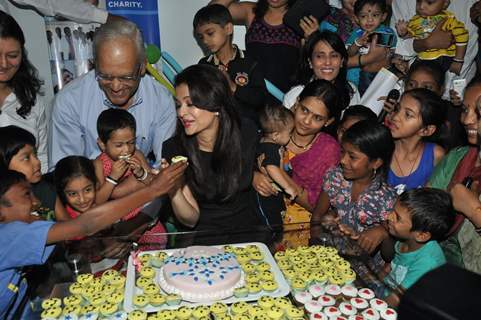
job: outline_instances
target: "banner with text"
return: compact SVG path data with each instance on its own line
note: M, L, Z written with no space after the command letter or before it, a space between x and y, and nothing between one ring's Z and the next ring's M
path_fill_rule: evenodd
M160 35L158 11L158 5L157 0L139 0L135 1L117 0L106 0L106 9L112 14L124 17L136 23L143 33L145 44L156 44L160 49Z

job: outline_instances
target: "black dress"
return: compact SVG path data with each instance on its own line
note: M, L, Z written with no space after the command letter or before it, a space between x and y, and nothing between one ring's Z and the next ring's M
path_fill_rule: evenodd
M196 231L203 231L196 234L194 242L197 244L214 244L259 241L258 233L263 231L259 229L261 223L251 202L253 190L252 185L253 172L255 160L255 153L258 136L254 124L249 120L243 119L241 130L241 141L242 159L238 162L241 166L242 174L239 183L238 193L227 201L222 201L215 199L209 199L203 194L193 194L200 208L200 216L196 225L193 229ZM181 145L179 136L175 136L164 142L162 150L164 158L168 160L177 155L188 156ZM207 181L212 182L205 185L205 190L210 190L215 187L214 181L217 179L215 174L211 168L217 164L211 162L213 153L200 151L200 160L205 168L209 168L207 174ZM188 185L190 181L186 181Z

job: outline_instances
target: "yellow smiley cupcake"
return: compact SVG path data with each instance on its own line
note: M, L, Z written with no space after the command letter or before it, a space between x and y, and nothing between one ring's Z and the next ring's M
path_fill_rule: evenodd
M175 311L176 315L176 318L180 320L185 320L190 319L191 315L192 315L193 311L190 307L183 306L181 307Z
M244 314L239 314L241 315L236 315L231 319L236 320L250 320L250 317Z
M177 294L170 294L166 296L166 301L167 305L172 306L176 306L180 304L182 300L181 296Z
M261 286L262 290L263 290L267 293L271 293L277 290L278 288L277 282L276 282L272 280L261 281Z
M247 313L251 319L258 315L264 312L264 310L261 306L257 305L249 305Z
M82 301L82 297L79 295L71 295L63 298L63 302L65 306L74 305L80 305ZM43 307L43 302L42 305Z
M153 283L153 279L152 278L140 277L139 277L136 282L136 286L142 289L143 289L150 284Z
M275 320L279 320L283 317L284 313L283 310L278 307L274 306L267 310L267 315L270 319Z
M254 272L245 275L245 281L248 283L258 283L260 280L260 275L258 273Z
M82 293L84 288L83 287L80 283L76 282L74 283L72 283L69 287L69 292L74 295L78 295Z
M254 261L258 261L263 260L263 254L259 251L255 251L257 252L253 252L249 253L249 255L250 259Z
M261 272L266 271L270 271L271 269L271 268L270 264L264 261L257 264L256 269Z
M92 305L98 307L102 304L105 303L105 297L101 292L97 292L93 294L89 300L91 304Z
M288 298L284 297L275 297L274 300L274 304L277 308L278 307L283 310L287 309L290 306L292 306L292 304Z
M145 266L149 266L150 264L150 262L153 256L151 254L145 253L146 254L139 255L138 258L141 263Z
M210 310L211 312L216 318L222 316L226 315L228 311L228 308L226 304L220 302L216 302L210 306Z
M117 288L123 288L125 284L126 280L125 276L124 276L120 274L113 276L110 281L110 284L116 287Z
M128 320L146 320L147 318L147 313L146 313L143 311L138 310L134 310L128 314Z
M262 288L261 287L259 283L247 283L246 286L248 290L249 294L256 294L260 292Z
M90 284L90 283L94 278L93 274L89 273L85 273L87 274L81 274L77 276L77 282L84 286L86 286Z
M150 304L155 307L158 307L166 303L166 298L163 294L157 293L155 294L149 295L148 298Z
M237 256L236 254L236 258L239 264L244 264L249 262L250 260L250 258L248 254L238 254Z
M135 307L142 308L146 306L149 302L148 297L142 294L138 294L140 295L134 295L132 299L133 304Z
M81 307L80 305L68 305L63 308L62 315L66 316L70 316L72 317L80 315Z
M88 313L97 313L99 308L92 305L85 305L81 307L81 309L80 313L84 315Z
M113 269L109 269L105 271L104 271L101 276L102 282L106 283L110 283L111 280L114 276L119 274L119 272Z
M174 320L176 317L176 312L173 310L160 310L162 311L158 311L157 314L158 319L163 320Z
M242 302L236 302L231 305L231 312L233 316L238 315L246 313L248 309L249 305L245 302L241 301Z
M295 294L295 292L298 292L304 290L305 290L306 286L306 282L303 280L299 278L295 278L291 280L291 287Z
M109 284L106 282L104 282L100 279L102 278L95 278L89 283L89 287L92 287L96 289L94 290L101 290L103 288L104 284Z
M149 284L143 288L143 293L146 295L151 295L155 294L160 293L160 288L157 284L153 283L151 283Z
M255 271L256 270L256 266L252 264L245 263L241 265L241 269L246 273L251 273Z
M288 307L290 308L287 308L285 312L286 312L287 319L294 320L300 320L304 319L305 314L303 309L292 306Z
M105 317L108 317L115 313L118 309L118 304L108 303L109 302L102 304L99 309L100 313Z
M62 309L63 308L55 306L57 307L52 307L44 310L41 314L41 318L44 319L56 319L60 316L62 312Z
M149 278L153 278L155 276L155 272L154 268L150 267L142 267L140 271L140 276L142 277Z
M107 302L119 305L120 304L121 304L124 299L124 293L122 292L116 291L106 297Z
M257 303L261 308L266 310L273 306L274 306L274 300L272 297L268 296L261 296L257 302Z
M252 244L245 246L245 249L248 253L257 252L260 250L258 246L253 244Z
M198 306L196 307L195 307L192 313L192 315L195 319L199 319L203 317L208 317L210 313L210 308L206 306Z
M285 252L286 251L279 251L274 254L274 257L278 264L280 261L284 261L288 260L288 258Z
M51 298L43 301L41 305L43 310L49 309L55 307L61 307L62 301L58 298Z
M117 290L118 289L114 286L110 284L105 284L102 288L101 290L104 295L108 297L109 296Z
M274 280L275 278L274 279L274 274L270 271L269 270L265 270L260 273L260 279L265 281L268 280Z

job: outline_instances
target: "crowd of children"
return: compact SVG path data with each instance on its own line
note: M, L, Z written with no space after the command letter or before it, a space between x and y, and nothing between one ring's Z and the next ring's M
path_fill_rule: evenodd
M465 25L448 10L449 0L416 0L416 14L408 21L389 21L391 1L379 0L343 1L345 9L334 8L323 22L311 17L303 22L304 40L282 23L282 16L294 2L258 0L257 5L222 1L200 8L193 20L194 34L207 54L198 63L211 66L190 69L177 79L177 115L180 119L177 135L167 142L167 153L189 151L193 156L191 165L182 179L188 163L169 164L171 159L162 160L162 168L153 168L136 143L136 119L127 109L109 108L101 113L97 121L99 155L95 160L73 154L58 161L53 173L42 175L35 134L14 125L0 127L0 275L0 317L12 318L21 309L26 288L21 273L22 266L45 263L55 242L82 238L122 220L134 219L148 200L168 194L181 224L194 229L201 224L203 231L222 220L222 227L243 219L234 213L254 211L260 224L276 234L271 240L280 248L309 243L318 236L322 224L334 225L375 257L376 263L388 286L408 288L427 272L445 262L445 246L440 244L459 230L448 185L441 187L447 191L428 188L430 179L445 155L477 140L472 138L473 124L467 125L467 107L461 108L464 93L454 91L444 83L446 71L461 75L469 38ZM362 97L381 68L395 68L405 74L396 87L401 93L399 99L387 99L383 105L388 116L381 119L367 106L360 105ZM441 25L443 32L451 33L452 43L448 48L423 48L411 64L394 54L397 39L425 39ZM140 238L139 242L166 245L165 227L156 219ZM232 43L234 24L241 21L248 26L247 52ZM217 87L210 83L196 83L196 72L207 73L215 67L224 74ZM276 101L267 92L264 78L279 84L286 93L283 101ZM227 80L229 107L212 104L224 89L221 82ZM205 125L213 141L191 140L199 131L194 122ZM235 172L241 187L232 185L223 175L228 170ZM271 65L286 58L295 58L296 74L290 65ZM245 141L227 141L229 137L247 140L258 134L257 147ZM219 166L219 155L241 161ZM384 294L393 306L400 302L387 288ZM182 208L189 208L195 219L183 217ZM258 158L254 166L246 162L246 155L254 157ZM264 58L266 53L275 52L279 52L267 63ZM336 12L353 18L337 21ZM227 131L218 134L223 122L228 121ZM267 22L277 21L283 32ZM480 167L474 151L472 163ZM332 29L340 28L345 34L336 34ZM211 208L217 216L204 214ZM207 105L196 105L194 101L205 101ZM268 78L282 73L282 79ZM282 56L287 46L290 55ZM206 177L220 181L206 182ZM18 245L29 250L15 250Z

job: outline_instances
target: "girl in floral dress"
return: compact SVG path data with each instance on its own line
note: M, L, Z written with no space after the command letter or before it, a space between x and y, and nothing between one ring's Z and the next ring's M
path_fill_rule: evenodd
M364 120L355 124L346 131L342 138L342 148L340 165L327 171L324 177L323 188L311 221L311 237L319 236L319 225L323 217L335 211L336 217L342 231L352 236L364 250L371 252L375 250L384 238L388 235L386 230L382 225L394 205L396 194L394 189L387 185L385 175L388 166L394 149L394 142L388 129L375 121L369 120Z

